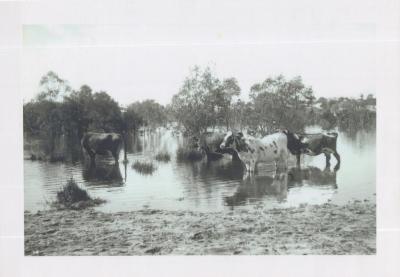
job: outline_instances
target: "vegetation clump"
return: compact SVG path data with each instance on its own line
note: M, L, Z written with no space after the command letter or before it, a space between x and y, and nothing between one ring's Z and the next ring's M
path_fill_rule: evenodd
M155 158L157 161L168 162L171 160L171 157L169 153L167 152L160 152L156 154Z
M63 186L61 190L57 192L56 198L58 199L53 204L58 208L63 209L61 208L74 209L81 209L101 204L105 202L104 200L97 198L93 199L88 193L87 191L79 187L75 180L71 178L67 183L67 184Z
M150 161L136 161L132 164L132 168L141 174L143 174L148 175L153 173L156 169L156 168L152 162Z

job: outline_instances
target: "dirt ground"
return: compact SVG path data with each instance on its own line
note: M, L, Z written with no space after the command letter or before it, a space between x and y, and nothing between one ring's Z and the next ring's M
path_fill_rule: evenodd
M318 254L376 254L376 205L366 200L352 202L342 206L329 204L310 206L305 205L298 208L276 209L266 209L262 205L247 209L210 213L183 211L169 211L148 209L130 212L110 213L99 212L91 208L82 210L52 210L33 213L25 212L25 255L173 255L264 255L287 254L297 255Z

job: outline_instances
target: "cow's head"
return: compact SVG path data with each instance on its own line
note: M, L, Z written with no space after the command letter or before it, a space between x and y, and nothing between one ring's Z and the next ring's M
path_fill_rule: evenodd
M190 140L189 139L190 147L194 149L199 149L200 147L200 139L196 136L192 136Z
M244 136L242 132L233 132L229 131L225 136L220 146L221 149L229 148L233 148L237 150L238 151L242 151L242 149L245 144Z
M307 153L308 151L308 144L303 142L304 138L301 136L297 135L297 134L292 132L287 129L282 130L282 131L287 137L287 146L289 150L292 154L296 154Z

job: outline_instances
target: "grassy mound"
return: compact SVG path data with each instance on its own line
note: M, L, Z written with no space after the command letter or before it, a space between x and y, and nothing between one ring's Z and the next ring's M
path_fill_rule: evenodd
M157 169L151 161L136 161L132 164L132 168L138 172L142 174L151 174Z
M61 208L74 209L81 209L101 204L105 202L104 200L97 198L94 199L90 197L86 190L79 187L75 180L70 179L64 187L61 190L57 192L56 198L58 199L53 204L58 208L63 209Z
M157 161L168 162L171 160L171 157L169 153L167 152L160 152L156 154L155 158Z
M193 149L183 148L178 148L177 153L177 160L182 162L185 161L198 161L202 159L203 157L203 156L202 152Z

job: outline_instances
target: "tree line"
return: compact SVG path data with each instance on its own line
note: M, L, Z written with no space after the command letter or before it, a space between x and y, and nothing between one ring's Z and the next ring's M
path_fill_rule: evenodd
M24 104L23 111L24 135L27 141L34 139L42 141L44 153L54 159L58 152L71 154L71 159L77 159L80 155L80 140L84 132L91 131L133 134L141 127L155 128L174 122L187 134L198 134L209 129L248 129L263 136L279 128L286 128L296 131L302 131L306 125L318 124L329 130L336 127L346 131L375 128L376 114L375 110L376 100L372 95L362 96L358 99L350 98L337 98L333 99L323 98L316 99L312 87L305 85L300 76L288 80L282 75L267 78L251 87L248 101L242 100L240 87L236 78L219 79L209 67L203 69L195 66L184 80L180 90L173 96L170 104L164 106L153 100L138 101L123 107L105 91L94 92L87 84L73 90L66 81L53 72L49 72L39 81L40 91L35 98ZM61 144L63 149L59 150Z

